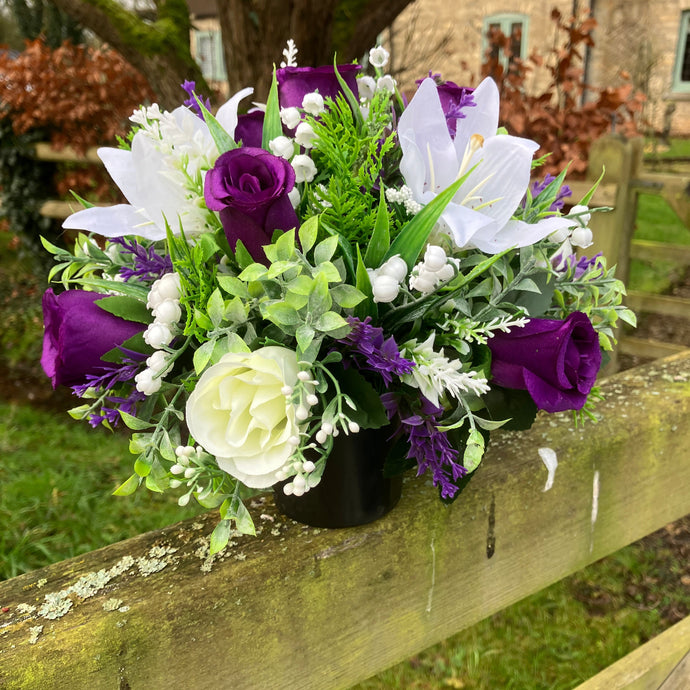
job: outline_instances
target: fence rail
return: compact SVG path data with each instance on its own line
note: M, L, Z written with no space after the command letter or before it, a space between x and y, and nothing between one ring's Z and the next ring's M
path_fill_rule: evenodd
M347 688L572 573L690 512L690 469L690 351L604 380L601 423L574 431L569 413L540 417L530 431L496 433L479 473L452 506L441 505L434 490L422 480L405 482L401 503L386 517L365 527L316 531L278 516L270 499L251 508L260 533L257 538L239 537L217 558L208 558L208 538L215 515L207 516L144 535L0 583L0 688L7 689L178 688L182 679L197 690L224 688ZM548 446L556 452L558 463L551 486L537 449Z

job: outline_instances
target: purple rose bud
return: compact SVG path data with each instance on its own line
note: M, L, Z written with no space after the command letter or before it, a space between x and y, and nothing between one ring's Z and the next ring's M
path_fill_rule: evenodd
M597 334L587 316L581 312L572 312L565 321L545 319L531 319L524 328L513 328L509 333L497 332L488 342L492 355L491 372L494 384L507 388L527 390L539 408L551 412L582 408L593 385L601 365L601 352Z
M44 293L42 302L45 327L41 363L43 369L55 388L59 385L75 385L84 383L86 375L99 373L108 365L100 358L105 354L144 329L146 325L119 318L100 308L95 302L109 295L79 290L68 290L56 296L51 288Z
M242 142L242 146L259 148L262 144L262 138L264 118L264 112L259 110L253 110L248 113L239 115L237 124L234 135L235 141Z
M271 242L274 230L288 230L299 226L298 218L288 196L295 183L295 171L289 162L260 148L244 147L223 153L205 177L204 195L207 207L211 210L220 212L220 218L230 246L233 250L240 239L255 261L266 263L263 247Z
M329 97L334 99L342 90L335 73L334 66L308 67L288 67L277 69L276 74L278 85L279 101L281 108L294 107L302 107L302 102L305 95L317 91L325 99ZM358 97L358 91L356 77L362 66L351 64L346 64L337 66L338 72L356 97Z

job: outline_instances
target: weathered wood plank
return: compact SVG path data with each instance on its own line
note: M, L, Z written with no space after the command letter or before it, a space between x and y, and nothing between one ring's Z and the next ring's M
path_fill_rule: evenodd
M58 219L58 220L66 218L76 211L81 210L81 206L75 201L47 200L40 205L39 214L45 217ZM102 207L110 205L99 203L93 205Z
M36 159L48 162L101 163L101 161L97 153L97 147L92 147L88 149L83 153L79 153L70 146L66 146L59 150L52 148L51 144L46 142L39 142L34 145Z
M687 690L690 686L690 651L688 651L683 658L677 665L659 688L659 690ZM687 647L690 649L690 640Z
M590 204L592 206L606 206L611 207L615 205L618 188L618 184L605 182L599 185ZM571 195L565 199L571 204L576 204L582 199L592 186L592 181L574 180L576 181L567 180L567 185L571 191Z
M424 481L406 481L401 502L386 518L367 526L341 530L317 530L303 527L277 516L270 500L252 508L261 532L257 538L240 537L211 564L205 557L214 516L144 535L0 584L0 685L5 690L31 688L163 688L177 687L212 688L345 688L470 625L668 523L690 512L690 355L685 354L620 374L605 381L601 423L574 430L570 414L541 417L529 432L496 434L487 458L475 478L451 507L440 505L432 488ZM551 446L559 460L552 488L546 491L547 472L537 451Z
M634 311L637 312L643 311L690 319L690 299L672 296L651 294L633 290L628 290L626 300L626 305Z
M652 262L659 261L666 261L681 264L690 265L690 245L681 245L644 240L633 240L631 243L631 250L630 254L631 258Z
M619 338L618 345L618 351L623 354L640 357L659 359L683 352L687 349L685 346L673 343L668 343L657 340L627 336Z
M675 674L677 680L684 669L677 667L690 650L690 616L683 620L635 650L576 688L576 690L644 690L671 690L671 684L667 687L666 682L670 682ZM690 685L690 677L686 677L684 684L674 686L679 690L686 690Z

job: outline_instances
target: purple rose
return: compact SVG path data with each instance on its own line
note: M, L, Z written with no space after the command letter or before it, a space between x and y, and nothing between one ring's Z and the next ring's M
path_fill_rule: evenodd
M502 387L527 390L539 408L551 412L582 408L593 385L601 365L601 352L597 334L587 316L581 312L572 312L565 321L545 319L531 319L524 328L514 328L509 333L497 332L489 341L492 357L491 371L493 382Z
M234 133L234 137L238 144L241 140L243 147L261 147L262 143L262 139L264 118L264 112L259 110L253 110L248 113L239 115L237 125Z
M325 99L329 97L334 99L342 90L333 66L309 67L288 67L277 69L276 74L278 85L279 102L281 107L302 107L302 102L305 95L317 91ZM338 65L338 72L356 97L358 97L357 74L361 70L361 66L353 64Z
M273 155L260 148L242 147L220 155L213 168L207 172L204 189L206 205L210 210L219 211L222 224L232 250L240 239L255 261L266 263L263 247L271 242L274 230L288 230L299 226L298 218L288 196L295 183L295 171L287 160Z
M101 309L95 302L108 295L80 290L68 290L56 296L51 288L44 293L42 302L45 327L41 363L43 369L55 388L59 385L75 385L83 383L87 374L99 374L107 365L100 357L146 328L144 324L125 320Z

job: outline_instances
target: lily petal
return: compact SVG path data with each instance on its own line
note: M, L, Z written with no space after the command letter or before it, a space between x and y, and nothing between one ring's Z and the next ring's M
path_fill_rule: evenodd
M136 235L153 241L163 239L166 233L130 205L126 204L121 204L108 207L93 207L76 212L67 218L63 223L62 227L66 229L82 230L106 237L119 237L127 235Z

